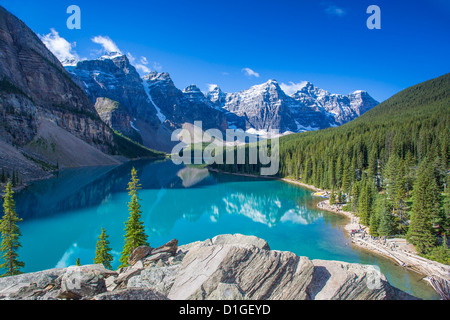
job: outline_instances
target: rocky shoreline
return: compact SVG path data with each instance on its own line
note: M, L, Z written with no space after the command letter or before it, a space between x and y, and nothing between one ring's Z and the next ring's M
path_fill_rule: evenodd
M320 209L344 215L350 219L349 223L345 225L344 229L351 237L352 243L362 248L391 259L398 264L403 267L424 275L429 282L434 277L438 277L450 284L450 266L431 260L422 257L417 255L413 245L409 244L405 239L397 238L392 239L376 238L370 236L369 232L369 228L360 224L359 217L355 216L352 212L347 212L342 210L342 204L329 205L329 200L325 200L316 204Z
M409 244L405 239L375 239L370 236L368 227L361 225L358 217L351 212L342 210L343 205L340 204L330 205L328 200L324 200L317 203L317 207L323 210L346 216L350 220L344 227L345 232L351 237L352 243L358 247L388 258L401 266L416 272L424 276L425 278L433 287L437 291L434 281L436 277L450 286L450 266L439 263L422 257L417 255L413 245ZM210 169L210 171L240 176L254 177L284 181L284 182L300 186L316 192L328 193L327 191L291 179L252 175L248 174L230 173L223 172L218 170Z
M130 266L114 271L106 269L101 265L90 265L60 269L54 269L0 279L0 299L5 300L415 300L418 299L390 285L384 276L372 266L333 261L311 260L306 257L300 257L290 252L271 250L267 242L257 237L237 234L233 235L220 235L213 238L178 247L178 240L173 240L160 248L138 247L129 258Z

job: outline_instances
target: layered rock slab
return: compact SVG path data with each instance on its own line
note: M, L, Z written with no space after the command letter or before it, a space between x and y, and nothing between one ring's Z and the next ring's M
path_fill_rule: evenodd
M271 250L266 241L255 236L234 235L223 235L178 247L176 239L156 249L148 247L139 247L132 255L132 266L115 271L107 270L101 265L94 265L75 268L56 269L0 279L0 299L67 299L158 300L162 299L183 300L396 300L417 299L391 286L383 275L373 266L333 261L313 260L295 255L294 253Z

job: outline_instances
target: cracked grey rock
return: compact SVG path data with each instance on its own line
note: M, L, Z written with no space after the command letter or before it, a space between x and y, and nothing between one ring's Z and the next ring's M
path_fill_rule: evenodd
M63 299L128 300L163 299L186 300L352 300L411 300L415 298L391 286L387 281L385 276L377 271L374 266L333 261L311 260L305 257L300 257L290 252L284 252L270 249L266 241L258 238L239 235L222 235L214 238L179 247L175 256L143 268L129 267L120 269L116 272L106 269L101 265L95 265L63 269L56 269L0 279L0 299L25 299L42 300Z

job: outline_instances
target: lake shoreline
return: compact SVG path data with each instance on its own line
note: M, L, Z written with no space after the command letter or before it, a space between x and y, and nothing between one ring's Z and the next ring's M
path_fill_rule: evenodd
M55 170L49 171L45 171L48 173L40 177L27 180L20 186L13 187L13 192L18 193L26 189L36 182L48 180L53 178L61 172L65 170L76 169L88 168L105 167L119 167L123 165L131 162L143 160L154 161L167 160L168 158L167 156L165 157L155 158L151 157L147 157L132 159L128 159L124 161L120 161L120 163L114 165L110 165L106 164L105 165L89 166L85 166L65 167ZM0 195L7 183L0 183Z
M360 248L389 259L402 267L420 274L430 283L430 276L437 276L450 283L450 266L445 265L432 260L427 259L417 255L411 244L407 243L405 239L380 239L376 240L369 235L369 228L360 224L359 218L351 212L342 210L343 205L339 204L330 206L329 200L323 200L316 204L319 209L337 214L346 216L350 221L344 225L344 230L351 238L351 243ZM328 194L329 192L310 185L299 182L291 179L235 173L224 172L219 170L208 168L211 172L234 175L282 181L312 190L316 193L322 192Z

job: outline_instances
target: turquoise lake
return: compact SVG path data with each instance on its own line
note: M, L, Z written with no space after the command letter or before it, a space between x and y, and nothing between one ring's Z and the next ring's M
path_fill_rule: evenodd
M52 179L36 182L15 196L18 215L24 219L20 224L22 247L19 252L20 260L25 262L24 272L31 272L74 265L77 258L84 264L93 264L96 242L102 227L106 229L113 251L114 260L113 267L117 267L123 244L124 224L128 217L127 203L129 199L126 189L132 166L136 168L143 187L140 193L143 219L151 246L156 247L177 238L180 245L213 237L219 234L235 234L253 235L267 240L272 249L292 252L313 259L336 260L347 262L378 265L392 285L423 299L439 299L438 295L419 275L405 270L386 259L352 246L348 237L342 229L348 218L320 210L314 206L319 200L311 195L312 191L279 181L212 173L202 169L175 165L170 161L151 162L139 161L116 167L104 167L64 170Z

